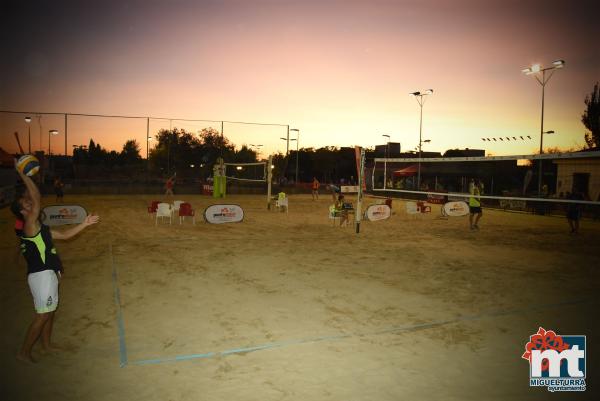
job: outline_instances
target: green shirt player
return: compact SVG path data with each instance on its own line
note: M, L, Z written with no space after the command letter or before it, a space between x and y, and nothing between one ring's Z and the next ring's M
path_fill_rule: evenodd
M470 196L469 201L469 209L470 213L469 217L470 227L471 230L479 230L478 223L482 215L482 211L480 197L482 193L482 185L479 180L471 179L469 187Z
M44 351L51 351L58 350L51 342L54 314L58 305L58 282L62 272L62 264L53 244L53 239L65 240L74 236L88 226L98 222L100 217L93 215L87 216L83 223L64 231L57 231L50 228L40 222L41 198L39 190L32 180L17 169L26 187L25 193L11 204L11 209L17 218L16 231L21 241L21 250L27 262L28 274L28 282L34 301L36 313L33 321L29 327L22 347L17 355L17 359L27 362L35 362L32 356L32 348L39 338Z

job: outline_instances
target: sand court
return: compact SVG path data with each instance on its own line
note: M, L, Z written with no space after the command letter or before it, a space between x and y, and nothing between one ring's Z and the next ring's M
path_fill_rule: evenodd
M6 394L12 399L104 399L186 400L203 399L286 400L509 399L545 399L547 390L528 387L528 362L520 358L526 341L540 326L569 334L586 334L592 345L598 329L595 317L597 308L600 222L584 219L580 235L570 237L565 219L485 209L479 232L469 231L467 217L439 219L439 206L415 219L405 213L404 203L395 199L390 220L362 223L359 236L351 227L334 227L328 217L330 197L326 194L314 202L309 195L291 195L289 213L268 212L263 195L229 196L225 203L240 204L246 213L243 223L217 225L205 224L200 215L215 200L202 195L176 195L174 199L189 201L197 211L196 225L153 221L146 212L151 196L67 196L68 203L79 204L101 216L101 223L72 240L56 244L65 266L54 337L67 351L43 357L34 349L40 363L32 367L14 360L33 311L25 277L24 261L19 256L8 210L1 210L2 240L1 303L6 312L1 346ZM588 356L588 370L593 373L593 358ZM37 386L29 385L33 374Z

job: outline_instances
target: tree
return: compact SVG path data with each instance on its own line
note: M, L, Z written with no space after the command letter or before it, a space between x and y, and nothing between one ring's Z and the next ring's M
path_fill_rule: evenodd
M245 145L241 145L243 146L237 151L235 153L234 161L237 162L244 163L248 163L257 162L257 153L253 150Z
M170 175L175 171L180 175L196 175L199 167L202 176L210 175L218 157L223 157L225 161L242 161L236 159L235 146L218 131L212 128L206 128L201 130L198 136L181 129L174 128L170 130L162 129L156 135L156 146L150 150L150 164L153 169L162 171L163 174ZM250 161L256 161L255 153L251 151L254 156ZM241 157L249 157L246 153Z
M586 109L583 114L581 120L584 125L589 131L585 133L585 140L588 147L591 148L600 147L600 102L599 83L597 82L594 86L593 91L585 99Z
M125 165L131 165L138 164L142 159L140 153L140 147L136 140L132 139L126 141L120 154L121 163Z

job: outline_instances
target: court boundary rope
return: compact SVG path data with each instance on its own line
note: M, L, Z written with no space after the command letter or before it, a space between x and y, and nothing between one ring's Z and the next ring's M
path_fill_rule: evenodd
M117 267L114 262L114 258L112 248L112 241L109 244L109 254L111 263L112 271L112 277L114 296L116 307L116 313L119 342L120 367L125 367L128 363L127 352L126 347L124 323L121 305L120 290L118 284L118 276Z
M335 335L323 336L269 343L259 345L198 354L180 355L178 356L131 361L130 365L145 365L184 361L195 359L207 359L238 354L245 354L258 351L284 347L289 346L328 341L335 341L348 338L359 337L424 330L449 324L469 321L480 320L485 318L502 316L544 309L554 308L560 306L567 306L590 302L586 299L581 299L524 308L515 308L506 310L492 311L476 315L468 315L452 319L443 320L413 325L406 325L368 332L359 332Z
M371 331L311 337L277 342L273 342L251 346L234 348L224 350L157 358L129 361L127 355L124 324L120 298L120 291L118 285L118 277L117 266L114 261L112 242L109 245L109 251L112 268L112 277L117 314L117 324L119 340L120 360L120 367L122 368L128 365L134 365L139 366L164 363L186 361L196 359L206 359L253 352L304 344L340 340L350 338L371 336L394 333L408 332L428 329L455 323L480 320L487 318L518 314L532 311L548 309L563 306L567 306L591 302L587 299L568 300L556 303L537 305L502 310L490 311L474 315L466 315L455 318L412 325L406 325Z

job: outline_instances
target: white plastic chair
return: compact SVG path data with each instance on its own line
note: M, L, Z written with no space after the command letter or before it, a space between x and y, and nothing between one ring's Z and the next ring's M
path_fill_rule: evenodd
M158 223L158 218L161 217L168 217L169 219L169 224L172 224L172 207L170 204L166 203L160 203L157 205L156 216L155 225L159 224Z
M172 210L173 214L178 214L180 207L181 204L184 203L185 203L185 201L177 200L176 199L173 203L173 208Z
M276 208L281 211L283 207L284 209L287 214L288 210L288 197L284 197L286 198L276 200Z
M416 202L408 201L410 202L406 202L406 213L415 217L415 219L419 213L420 215L420 211L418 206Z

